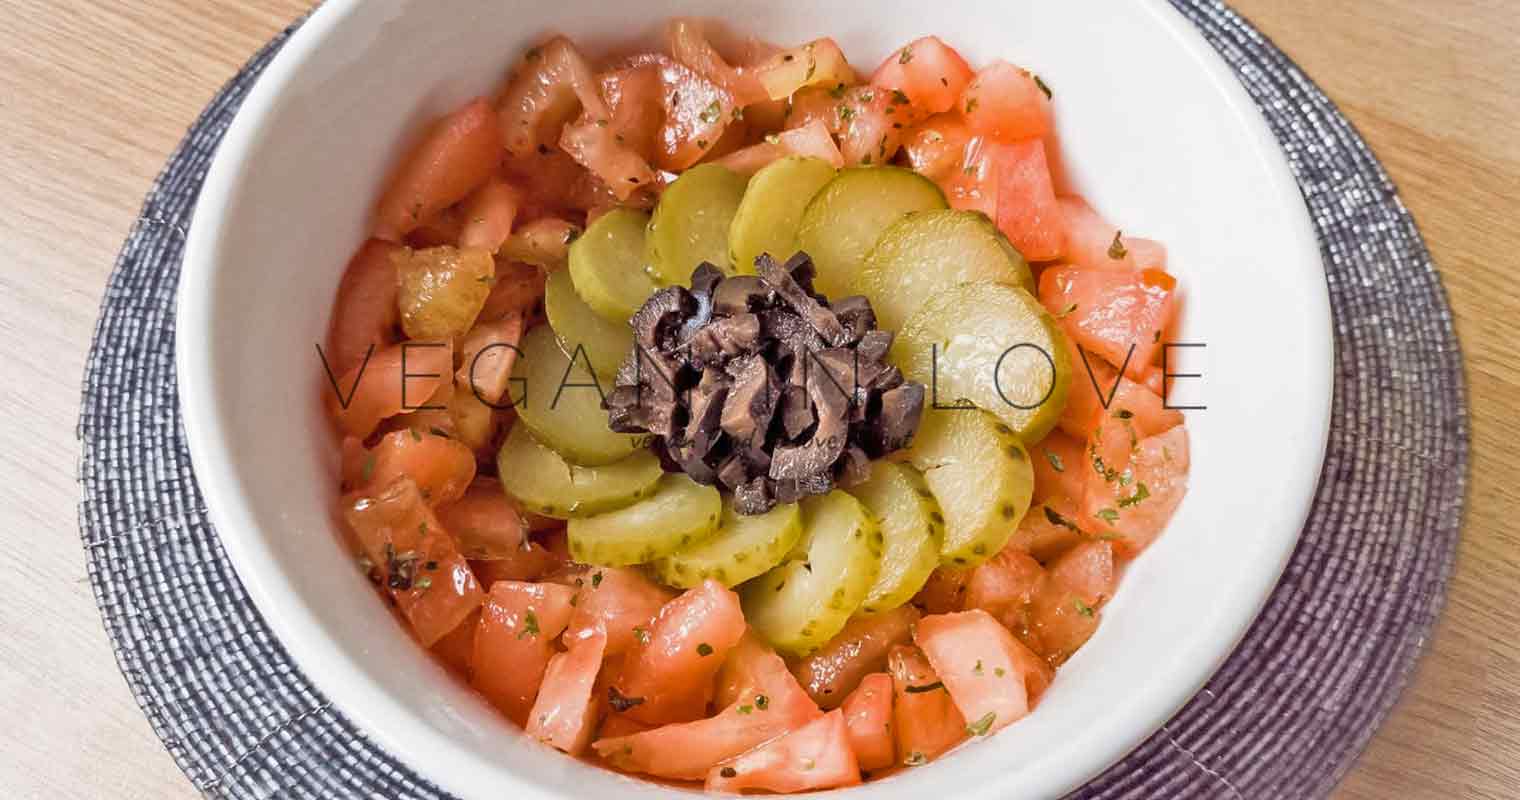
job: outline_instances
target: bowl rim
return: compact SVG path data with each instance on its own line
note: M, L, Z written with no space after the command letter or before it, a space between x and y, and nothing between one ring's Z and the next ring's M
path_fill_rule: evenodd
M252 523L246 497L228 465L225 437L209 384L198 379L210 362L208 337L182 335L186 331L204 329L210 316L219 253L229 219L227 202L250 164L247 151L258 141L279 98L331 34L362 9L361 0L329 0L311 12L272 59L242 103L218 147L200 193L184 251L178 289L175 355L181 414L193 468L217 535L257 610L306 677L362 731L419 776L460 797L475 797L479 785L432 761L416 758L394 723L414 716L366 679L355 680L349 656L325 637L306 606L289 595L290 583L258 536L241 535ZM1304 391L1308 428L1316 433L1294 469L1281 480L1282 496L1300 505L1289 517L1300 532L1311 511L1327 448L1333 395L1334 345L1328 287L1318 237L1284 151L1243 84L1194 24L1165 0L1142 0L1142 6L1206 71L1214 87L1249 132L1272 183L1262 191L1274 193L1285 210L1309 281L1308 341L1324 343L1321 352L1303 354L1310 375ZM1299 541L1297 534L1279 539L1271 561L1236 588L1238 599L1211 619L1213 635L1187 659L1179 658L1166 691L1151 693L1116 711L1103 734L1084 737L1089 757L1025 788L1040 794L1072 791L1121 759L1159 729L1201 689L1236 648L1268 600ZM558 796L525 779L510 788L527 798ZM973 794L990 796L997 786L984 786Z

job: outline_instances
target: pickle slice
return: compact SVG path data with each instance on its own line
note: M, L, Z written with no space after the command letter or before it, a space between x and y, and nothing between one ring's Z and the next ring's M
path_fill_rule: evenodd
M668 585L691 589L710 577L731 588L778 565L802 536L801 512L797 504L783 504L762 515L740 515L734 511L731 499L725 503L719 531L705 543L682 549L652 565L660 579Z
M583 467L568 463L553 450L534 439L525 426L514 425L498 453L497 460L499 478L505 491L526 510L544 516L562 519L595 515L629 505L649 495L664 473L657 457L649 450L640 450L615 463L597 467Z
M871 250L853 288L869 299L882 329L897 331L925 300L961 283L1000 283L1034 291L1033 277L1024 258L983 213L949 209L915 212L889 226Z
M1057 321L1026 290L1000 284L961 284L931 296L898 333L891 359L909 378L930 388L929 407L969 403L992 412L1009 425L1025 443L1039 442L1055 425L1066 407L1073 369L1067 340Z
M798 236L800 247L811 255L817 270L815 289L829 298L836 299L852 293L857 273L863 268L866 257L887 227L911 212L948 208L943 193L932 181L910 170L896 167L852 167L842 171L812 198L803 214Z
M633 331L625 322L615 323L602 317L580 298L573 286L570 271L561 268L549 274L546 282L544 303L546 315L562 352L571 356L581 347L604 387L610 389L619 366L633 347Z
M640 439L636 435L616 433L609 428L607 412L602 408L603 394L611 386L595 377L584 350L568 355L562 351L550 325L539 325L528 332L522 340L521 353L514 366L511 393L520 422L526 425L537 439L555 450L567 461L583 466L600 466L621 460L640 447Z
M847 491L860 501L881 527L884 539L880 570L860 609L861 615L871 615L891 610L909 601L923 586L935 568L939 566L944 537L945 519L923 476L913 467L899 463L877 461L872 463L869 479Z
M805 656L838 634L863 601L877 577L883 543L881 529L857 499L837 489L826 495L809 497L801 502L804 533L797 548L806 557L791 559L740 587L745 614L753 628L776 648L798 656Z
M729 256L728 238L731 224L745 191L747 179L718 164L702 164L687 170L665 189L649 223L646 244L646 261L652 277L662 285L687 284L694 270L704 261L729 274L734 272Z
M774 162L758 171L751 179L731 225L729 237L730 257L736 274L755 274L755 259L763 253L768 253L779 262L784 262L799 250L798 234L803 213L809 202L836 174L834 166L820 158L792 156Z
M978 565L1003 548L1030 506L1035 474L1026 451L1016 433L994 415L979 409L926 409L908 455L910 463L921 472L945 517L944 538L940 553L941 563L962 567Z
M656 289L656 284L647 272L644 258L646 229L649 221L648 213L628 208L616 208L600 216L569 246L568 261L569 271L575 290L582 300L606 320L622 325L636 312Z
M722 511L722 500L716 488L698 484L683 474L668 473L662 476L651 495L629 506L594 516L571 519L567 529L569 548L573 559L578 562L606 566L624 566L645 563L673 553L682 548L703 542L717 531Z

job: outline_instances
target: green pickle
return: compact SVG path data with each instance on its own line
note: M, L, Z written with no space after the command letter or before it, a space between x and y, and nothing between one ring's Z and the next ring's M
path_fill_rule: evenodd
M732 587L771 569L781 562L802 536L802 519L798 504L782 504L764 514L747 516L736 513L730 497L725 503L719 531L706 542L682 549L653 563L653 568L662 581L673 586L691 588L710 578Z
M514 425L498 453L497 461L499 478L506 493L528 511L544 516L561 519L599 514L629 505L651 494L663 474L658 458L649 450L640 450L615 463L597 467L583 467L568 463L553 450L534 439L525 426Z
M803 214L798 236L800 247L812 257L817 270L815 289L829 298L836 299L853 293L857 275L864 266L867 255L888 227L911 212L948 208L945 197L936 184L916 172L898 167L877 166L849 168L842 171L812 198Z
M575 353L577 348L582 348L605 389L609 391L618 367L633 347L633 331L625 322L616 323L603 318L581 299L572 283L571 272L561 269L548 274L544 299L545 312L560 348L567 356Z
M768 253L779 262L784 262L800 249L798 235L803 214L809 202L836 174L835 168L825 160L811 157L790 156L771 163L757 172L751 179L731 225L729 239L731 261L737 274L755 274L755 259L763 253Z
M625 566L646 563L707 540L718 530L722 511L722 499L715 488L698 484L682 473L663 475L651 495L633 504L600 515L571 519L566 530L571 557L578 562L603 566Z
M600 466L622 460L641 447L640 437L611 431L607 413L602 407L604 393L611 390L611 384L597 377L590 367L584 350L568 355L562 350L550 325L538 325L524 336L513 373L515 406L519 422L527 427L537 439L555 450L568 462L582 466Z
M907 602L923 587L933 570L939 566L945 531L945 517L922 475L910 465L877 460L872 464L869 479L847 491L861 502L881 527L884 539L880 570L860 609L862 616L891 610Z
M658 287L647 271L644 257L646 232L650 217L647 213L635 209L617 208L600 215L569 247L568 258L569 274L576 292L586 304L607 321L623 326Z
M913 467L921 472L944 517L944 537L940 552L941 563L963 568L982 563L1003 548L1030 506L1035 475L1027 452L1014 430L991 413L978 409L925 409L922 423L907 456Z
M745 192L746 178L718 164L701 164L685 171L665 189L649 223L646 242L646 260L651 276L661 285L685 285L700 263L707 262L728 274L735 274L729 255L729 230Z

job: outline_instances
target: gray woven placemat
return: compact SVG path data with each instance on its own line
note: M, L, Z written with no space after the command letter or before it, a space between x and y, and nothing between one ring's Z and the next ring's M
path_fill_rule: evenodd
M1224 5L1206 0L1172 0L1228 61L1265 113L1291 162L1318 228L1335 315L1336 379L1328 457L1310 520L1280 584L1250 633L1202 692L1156 735L1072 797L1085 798L1292 798L1324 796L1350 765L1397 698L1438 615L1458 536L1467 470L1468 419L1461 360L1444 292L1420 236L1380 164L1333 104L1274 46ZM194 784L208 796L238 798L437 798L446 796L365 738L300 673L248 600L210 525L191 470L179 416L173 359L175 293L186 226L212 153L248 89L290 30L258 53L197 120L153 187L107 287L84 380L78 435L82 443L80 524L91 582L123 674L156 733Z

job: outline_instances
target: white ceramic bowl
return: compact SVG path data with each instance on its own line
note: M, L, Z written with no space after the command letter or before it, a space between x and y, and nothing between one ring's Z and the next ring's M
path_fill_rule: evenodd
M939 34L976 64L998 56L1035 69L1052 86L1070 179L1104 214L1135 233L1165 240L1187 300L1179 338L1208 344L1186 355L1186 371L1206 374L1174 390L1209 408L1187 414L1193 449L1191 491L1165 535L1131 567L1094 638L1064 667L1035 714L997 735L902 776L848 791L857 798L1023 798L1059 796L1115 761L1163 723L1202 685L1239 639L1273 586L1296 540L1318 477L1327 429L1332 358L1327 294L1317 245L1301 197L1275 141L1241 86L1190 24L1163 2L965 0L926 6L904 0L725 0L651 0L641 3L504 0L328 0L289 41L245 101L210 170L190 234L180 291L177 346L183 414L197 476L221 539L258 608L305 673L374 739L432 781L464 798L658 796L672 791L559 757L527 739L434 665L401 630L337 542L332 515L337 456L317 400L326 382L317 355L342 267L365 233L367 216L390 164L424 121L496 85L517 55L547 32L568 32L589 50L655 33L662 19L683 13L723 18L736 28L787 44L829 34L866 70L895 47L925 33Z

